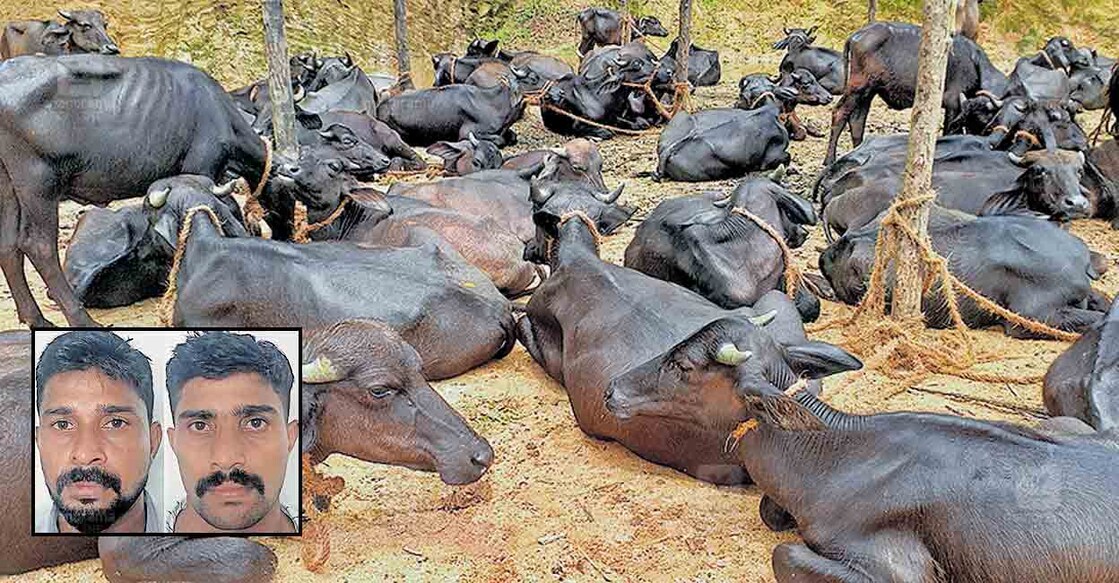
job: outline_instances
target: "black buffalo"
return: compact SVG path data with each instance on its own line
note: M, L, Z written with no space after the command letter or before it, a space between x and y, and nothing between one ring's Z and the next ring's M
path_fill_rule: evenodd
M811 46L816 38L814 34L818 27L814 26L808 29L783 29L786 37L773 45L774 49L785 49L786 53L779 66L780 74L789 74L798 69L807 69L830 94L839 95L843 94L846 73L844 57L837 51L825 47Z
M760 107L747 111L739 109L722 108L699 111L693 114L681 112L674 117L661 134L658 144L658 163L654 178L692 182L716 180L744 176L747 172L773 169L790 161L788 152L789 136L780 117L783 106L778 96L768 96Z
M472 132L477 138L491 141L500 146L513 145L517 140L510 127L523 116L526 103L515 83L486 88L470 85L455 85L412 91L391 97L379 106L376 116L399 134L406 143L416 146L428 146L439 141L455 141L467 139Z
M580 55L585 55L597 46L620 45L624 40L622 36L623 19L633 18L605 8L587 8L579 13L577 17L582 37L578 50ZM666 37L668 32L656 17L646 16L631 22L632 38L636 39L647 36Z

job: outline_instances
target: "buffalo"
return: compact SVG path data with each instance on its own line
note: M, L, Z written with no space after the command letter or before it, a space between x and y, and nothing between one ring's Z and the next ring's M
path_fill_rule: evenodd
M720 108L699 111L693 114L681 112L674 117L661 134L658 144L658 162L654 178L693 182L740 177L751 171L770 170L789 163L791 158L787 151L789 135L780 116L785 102L796 100L796 91L766 95L756 109L745 111L740 109Z
M38 21L19 21L7 23L0 37L0 59L9 59L17 56L38 54L55 55L77 53L96 53L108 55L119 54L119 48L107 34L108 20L101 11L93 10L67 11L59 9L58 14L64 19L62 24L50 20Z
M791 194L769 177L744 180L727 196L716 193L669 199L663 202L641 223L625 253L624 265L654 277L681 285L696 292L725 309L733 309L754 304L765 294L773 290L784 290L786 264L778 243L758 225L733 209L744 209L759 217L776 230L790 247L799 247L808 236L802 225L815 225L816 216L810 203ZM813 321L819 316L819 300L803 287L794 291L798 310L805 321Z
M838 52L825 47L811 46L816 38L814 34L818 27L814 26L808 29L784 29L785 38L772 45L774 49L786 49L786 54L779 65L779 70L782 75L790 74L797 69L807 69L831 95L841 95L844 91L846 70L844 57Z
M965 284L1010 311L1065 331L1084 332L1101 319L1109 301L1092 290L1091 283L1100 276L1093 263L1089 249L1081 240L1061 229L1058 224L1030 215L995 215L976 217L956 211L935 207L929 227L929 235L933 248L948 261L949 270ZM860 229L847 232L827 248L818 260L820 268L841 302L856 305L865 294L873 266L878 230L877 221ZM1001 325L1006 333L1015 338L1034 338L1038 335L980 307L971 299L961 295L958 300L964 323L973 328ZM952 326L944 294L937 288L922 301L926 323L935 327Z
M584 182L604 192L607 188L602 174L603 158L597 146L592 141L582 138L576 138L565 143L562 148L556 148L545 150L535 150L511 157L504 161L502 168L508 170L522 170L540 166L551 156L556 156L556 172L553 177L559 180L568 180Z
M460 176L480 171L501 168L504 162L503 156L500 150L493 142L477 139L473 134L469 134L468 139L455 142L437 142L427 148L427 153L444 159L444 170L447 175L454 176Z
M852 141L856 147L863 142L866 119L873 98L878 94L891 109L904 109L912 106L916 90L917 56L921 28L912 24L877 22L868 25L852 34L846 42L844 52L848 70L847 80L844 92L833 113L828 150L823 164L827 165L835 160L838 141L844 128L850 125ZM943 100L945 119L952 120L958 115L960 93L970 96L983 89L1001 97L1006 90L1007 78L990 61L984 51L970 39L956 34L949 54Z
M1116 375L1119 371L1119 340L1115 337L1119 330L1119 303L1115 303L1105 318L1098 325L1087 332L1052 363L1043 381L1043 396L1046 409L1051 415L1077 418L1099 432L1114 431L1119 425L1119 388L1116 384Z
M598 255L599 233L613 211L606 202L548 181L533 182L532 195L537 237L526 256L551 266L551 274L534 293L518 326L518 338L534 360L566 389L577 424L589 436L616 441L645 459L714 483L743 483L749 479L741 467L724 456L724 444L731 429L744 419L737 395L750 383L773 384L785 389L801 375L817 378L860 366L857 360L836 347L805 339L800 319L790 301L778 291L762 298L755 306L728 311L679 286L601 260Z
M694 87L717 86L721 78L721 68L718 51L704 49L693 44L689 50L688 69L688 82ZM679 38L673 40L665 54L659 61L658 68L665 71L669 75L674 74L679 48Z
M787 526L795 525L804 542L783 542L773 550L772 563L777 582L814 581L1106 581L1119 578L1119 565L1110 542L1119 537L1115 511L1094 502L1119 497L1119 457L1113 444L1090 438L1049 434L1016 425L935 414L904 412L856 416L832 408L806 390L789 399L770 386L744 398L758 423L737 442L738 458L765 495L762 503L763 519L778 510Z
M153 182L144 201L160 243L182 255L181 266L170 285L176 286L170 319L174 326L288 326L317 327L352 318L378 318L395 329L422 354L424 377L435 380L451 377L506 354L512 349L513 318L510 304L479 270L429 244L414 248L363 247L345 242L312 243L303 245L251 238L205 188L200 188L194 179L176 177ZM188 214L188 209L201 206L213 210ZM189 236L180 241L180 230L190 227Z
M743 77L739 82L739 98L735 106L740 109L751 110L767 103L770 96L781 102L781 113L778 118L782 120L791 140L800 141L806 139L810 131L795 113L795 107L799 104L813 106L831 103L831 96L807 69L798 69L784 75L776 82L763 74L753 74ZM811 135L819 138L822 134L813 129Z
M428 146L439 141L455 141L468 139L470 133L501 146L513 145L516 141L515 133L509 128L523 116L526 104L515 82L486 88L469 85L456 85L411 91L387 99L378 107L376 116L399 134L406 143L415 146Z
M597 46L621 45L624 39L622 35L623 19L629 19L633 39L649 36L656 37L666 37L669 33L656 17L646 16L633 21L629 15L624 15L612 10L601 8L587 8L580 12L577 17L582 37L578 50L580 55L585 55Z
M57 302L71 325L96 325L77 299L62 270L58 254L58 201L65 199L102 205L114 200L132 197L162 177L184 173L201 174L217 181L229 170L258 185L265 173L265 147L220 85L206 74L188 64L152 58L125 58L94 55L71 55L58 57L14 59L0 68L0 85L6 88L0 103L0 158L6 171L0 174L0 262L22 322L32 326L49 325L31 294L24 274L24 256L29 257L46 282L49 296Z

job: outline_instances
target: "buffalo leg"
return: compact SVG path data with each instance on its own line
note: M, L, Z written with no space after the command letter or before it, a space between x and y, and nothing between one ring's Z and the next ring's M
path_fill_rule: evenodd
M782 508L767 495L763 495L759 505L759 513L763 522L767 527L776 532L788 531L797 527L796 520L792 515Z
M857 104L851 114L849 121L853 147L857 147L862 144L865 134L866 123L873 98L865 99L860 94Z
M580 57L585 56L589 52L595 48L595 43L594 38L590 35L584 34L582 39L578 48L578 53Z
M31 327L49 327L54 326L43 315L30 290L24 269L25 265L23 251L19 248L20 224L20 212L18 203L10 189L7 174L0 168L0 265L16 305L19 320Z
M839 139L843 131L848 124L851 116L861 100L857 94L853 93L845 93L840 99L835 108L832 115L832 121L827 152L824 162L825 167L835 161Z
M790 582L819 583L872 583L871 579L864 575L839 562L831 560L817 554L803 544L783 543L775 548L772 557L772 565L776 580L780 583Z
M271 581L275 571L277 560L274 553L265 546L247 539L226 537L212 538L194 538L178 536L148 537L143 538L102 536L97 540L105 577L112 583L139 581L184 581L212 583L225 582L249 583Z
M47 286L48 296L59 305L69 323L77 327L94 327L98 326L78 300L61 267L58 246L58 215L57 202L48 199L40 193L24 192L20 198L21 210L21 218L28 223L21 237L20 246L27 255Z

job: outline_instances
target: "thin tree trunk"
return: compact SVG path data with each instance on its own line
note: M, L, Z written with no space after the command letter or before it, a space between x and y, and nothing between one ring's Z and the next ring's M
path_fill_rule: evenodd
M415 87L411 76L409 51L407 35L407 16L405 0L394 0L394 11L397 69L398 77L402 89L409 90Z
M676 62L675 79L676 83L688 83L688 64L690 55L691 41L692 7L692 0L680 0L679 7L679 36L678 49L676 57Z
M284 30L284 21L282 0L264 0L262 6L264 29L265 49L269 74L269 94L272 108L273 138L276 153L282 156L293 157L298 156L298 146L295 125L295 116L290 67Z
M955 0L925 0L923 29L918 57L917 89L912 113L906 165L898 197L899 201L911 200L932 193L932 174L936 143L943 116L942 102L954 14ZM903 319L920 317L924 275L919 248L912 240L899 234L892 305L892 314ZM907 207L901 210L902 216L921 241L928 241L929 201L919 205Z
M868 5L868 15L867 17L868 23L872 23L876 21L877 5L877 0L869 0Z
M622 45L627 44L632 41L633 35L633 24L634 20L628 9L628 0L620 0L619 7L619 12L623 19L622 25L621 27L624 32L622 40Z

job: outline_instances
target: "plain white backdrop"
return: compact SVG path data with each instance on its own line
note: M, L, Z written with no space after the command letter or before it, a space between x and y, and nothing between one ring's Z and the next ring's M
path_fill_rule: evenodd
M162 443L150 469L147 490L152 496L154 505L165 528L171 520L171 513L186 497L179 471L177 459L167 440L166 429L171 426L172 417L167 396L165 368L174 347L186 340L187 332L174 330L144 330L140 331L110 330L122 337L131 340L131 344L151 359L153 382L155 419L160 422L163 430ZM257 339L273 342L287 358L292 367L294 379L289 405L289 421L298 419L300 408L299 337L296 331L238 331L233 332L250 334ZM297 435L297 442L290 455L279 500L287 509L297 525L300 511L299 495L300 448ZM35 517L49 512L52 503L43 476L36 443L35 450ZM47 343L67 331L52 331L35 331L35 355L36 363ZM35 424L38 426L37 406Z

